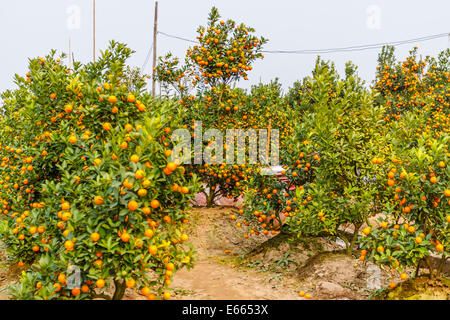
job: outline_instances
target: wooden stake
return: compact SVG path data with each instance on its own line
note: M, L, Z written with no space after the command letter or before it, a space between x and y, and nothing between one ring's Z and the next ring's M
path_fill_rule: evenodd
M95 64L95 6L96 8L95 4L95 0L93 0L93 61Z
M153 55L152 74L152 93L153 97L155 97L156 83L155 76L155 72L157 52L157 28L158 8L158 1L156 1L155 4L154 24L153 44Z

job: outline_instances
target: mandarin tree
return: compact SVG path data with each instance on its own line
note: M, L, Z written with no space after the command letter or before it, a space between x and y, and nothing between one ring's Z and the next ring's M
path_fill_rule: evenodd
M184 65L181 65L179 59L169 54L160 59L155 71L159 80L165 88L171 87L175 89L175 95L187 112L185 123L186 128L194 130L194 121L201 121L204 129L216 128L225 134L227 129L247 128L247 119L254 116L253 112L258 110L255 103L247 104L249 99L243 90L231 86L242 79L247 79L248 71L252 70L252 63L263 57L261 50L267 39L255 37L254 29L242 24L236 24L233 20L222 21L217 9L213 7L209 15L207 25L198 27L198 44L188 49ZM220 163L213 163L202 166L195 165L190 167L189 171L198 173L204 183L203 193L206 197L208 206L213 205L215 201L221 197L238 197L241 192L242 179L246 179L248 167L235 164L228 165ZM260 127L267 126L267 117L261 122L261 118L254 119L254 123L259 123ZM212 142L203 140L204 148Z
M21 282L12 291L18 299L81 299L98 297L121 300L126 288L138 290L150 299L170 297L168 287L176 270L192 263L192 247L186 244L187 237L183 232L183 226L186 221L188 204L197 188L196 177L186 175L183 167L170 162L169 155L173 146L169 136L170 130L182 124L178 105L165 101L155 101L144 89L145 83L143 78L130 73L125 63L132 51L123 44L112 42L110 48L103 52L99 60L85 65L74 63L74 70L69 70L51 55L39 60L37 65L31 60L30 81L20 81L18 90L4 94L7 112L1 120L11 122L10 117L16 117L15 109L19 108L23 123L4 128L12 134L3 136L2 146L6 153L21 147L25 155L35 155L30 159L24 155L25 171L18 170L17 176L35 170L28 170L28 165L37 165L36 158L47 156L52 164L51 176L43 168L37 168L34 196L17 202L18 195L13 192L1 194L14 213L6 218L2 228L5 237L14 241L22 233L26 234L22 244L29 243L35 255L27 262L37 261L37 265L23 275ZM8 243L10 256L18 260L24 259L13 243ZM77 270L77 281L73 281L72 268ZM115 287L112 295L107 294L112 283Z

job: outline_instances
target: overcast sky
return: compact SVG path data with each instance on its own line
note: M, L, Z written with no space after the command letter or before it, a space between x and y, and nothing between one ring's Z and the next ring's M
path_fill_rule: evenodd
M265 50L317 49L348 46L403 40L441 33L450 32L450 0L279 0L275 1L261 0L159 0L159 30L186 38L195 39L197 26L205 23L211 7L216 6L224 19L230 18L238 22L242 22L256 29L257 34L269 39ZM0 40L1 48L0 71L0 91L13 87L13 74L26 74L27 58L46 55L51 49L67 52L70 36L75 59L85 62L92 60L92 0L22 0L4 1L0 2ZM126 43L136 52L129 63L141 67L152 43L153 36L154 0L96 0L96 41L97 53L106 47L110 39ZM278 76L285 88L310 73L317 55L300 55L266 54L266 58L255 64L243 86L248 86L261 81L268 82ZM341 72L349 59L359 66L359 74L364 80L373 81L375 71L378 49L355 52L323 54L323 57L334 61ZM158 56L170 51L183 58L189 43L159 35L158 40ZM422 55L435 55L449 46L449 38L441 38L417 44ZM397 47L397 55L403 59L414 44ZM151 73L151 60L144 70Z

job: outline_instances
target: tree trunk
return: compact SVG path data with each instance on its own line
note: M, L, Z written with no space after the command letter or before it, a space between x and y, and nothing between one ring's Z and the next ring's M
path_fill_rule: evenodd
M436 277L440 277L442 271L445 264L445 262L447 258L446 256L442 255L438 268L436 275Z
M114 280L115 288L115 290L112 300L120 300L122 299L126 289L125 280L121 280L123 281L121 282L118 280Z
M215 197L215 193L214 191L210 189L209 193L206 198L206 204L208 208L213 207L215 205L214 201Z
M433 267L431 263L430 257L428 255L425 259L425 261L428 267L429 271L429 277L430 279L434 279Z
M356 242L358 235L359 230L362 224L363 223L357 223L359 224L354 224L354 231L351 240L351 242L347 245L346 252L347 255L351 255L352 254L353 248Z

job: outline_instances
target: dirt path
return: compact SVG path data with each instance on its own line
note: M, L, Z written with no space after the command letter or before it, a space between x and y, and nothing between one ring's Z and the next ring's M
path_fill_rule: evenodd
M287 277L281 277L273 272L263 272L250 268L244 268L238 265L239 255L248 252L253 248L259 245L264 239L257 239L245 240L243 236L246 231L242 228L237 228L230 218L232 208L222 207L214 208L194 208L190 220L190 228L188 232L190 239L197 251L196 262L191 270L184 269L177 272L174 277L171 287L173 291L173 298L182 300L189 299L199 300L204 299L231 300L239 300L246 299L251 300L274 299L305 299L298 296L299 291L294 279Z
M296 288L286 280L273 283L266 275L259 273L254 273L236 268L229 265L223 265L215 261L204 260L197 263L191 271L183 270L177 273L171 286L175 293L174 299L190 299L199 300L206 299L229 300L245 300L302 299L298 295Z

